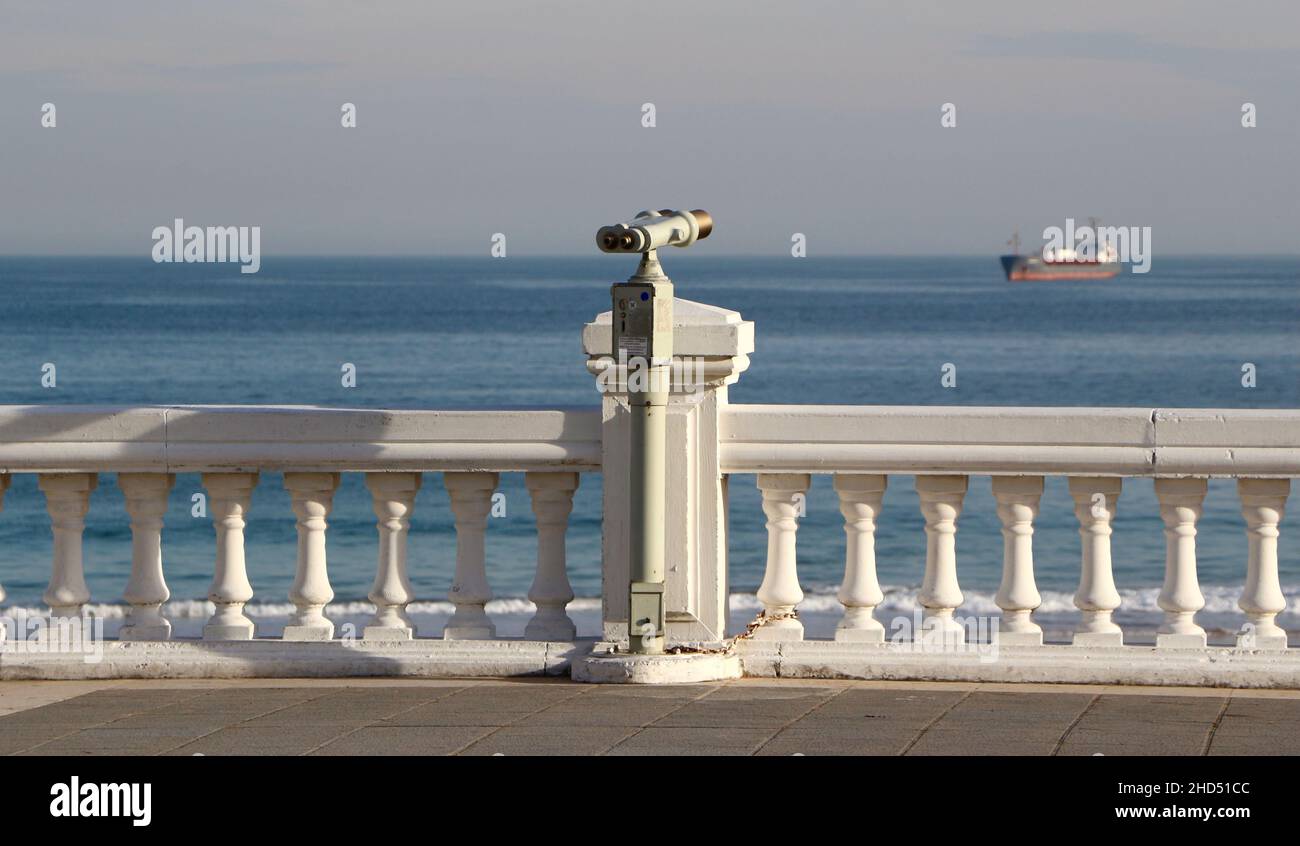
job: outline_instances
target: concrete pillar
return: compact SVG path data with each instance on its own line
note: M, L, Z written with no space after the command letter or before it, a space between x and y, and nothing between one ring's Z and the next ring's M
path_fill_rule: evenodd
M678 298L674 300L674 350L672 388L667 413L667 475L665 559L666 576L665 603L668 640L716 641L726 636L728 591L726 522L727 484L721 473L718 450L720 414L727 402L727 389L748 366L754 347L754 325L735 312ZM585 326L582 343L602 397L603 571L602 614L605 639L626 640L628 609L629 483L627 472L630 430L626 386L626 366L620 367L611 354L612 339L609 311ZM688 278L677 282L679 290L690 285Z

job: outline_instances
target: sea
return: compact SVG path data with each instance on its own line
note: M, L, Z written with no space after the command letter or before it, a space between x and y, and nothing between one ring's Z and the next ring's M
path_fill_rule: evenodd
M280 404L384 408L596 407L599 397L581 348L581 327L608 307L608 287L634 269L627 256L529 257L266 257L256 275L231 264L155 264L147 257L0 257L0 403L17 405ZM1127 273L1109 281L1012 284L1004 279L996 257L716 257L705 247L661 257L680 297L735 310L756 323L756 352L729 396L734 403L921 405L1198 407L1300 409L1300 257L1159 258L1146 275ZM1136 642L1150 637L1161 616L1155 603L1164 572L1164 539L1151 479L1127 479L1120 497L1113 538L1114 573L1124 603L1116 616ZM246 534L248 571L256 596L247 608L264 636L275 636L284 624L297 553L294 520L280 475L267 472L253 496ZM1241 625L1237 602L1245 577L1246 535L1232 480L1211 480L1197 539L1199 575L1207 605L1197 619L1221 642ZM15 473L0 516L0 606L8 616L39 612L52 558L49 520L34 476ZM205 601L214 563L214 532L210 519L192 514L192 495L202 490L197 474L178 475L164 529L164 566L172 598L165 609L181 636L196 636L212 607ZM492 613L501 635L519 635L532 610L526 599L535 560L535 526L521 474L502 474L505 513L490 521L487 551ZM360 474L345 474L328 525L329 576L337 598L327 613L342 626L364 623L376 559L376 523ZM427 473L412 518L408 564L418 600L410 607L423 635L437 636L449 613L455 539L447 496L438 473ZM844 532L830 477L815 477L798 537L798 571L806 597L800 608L810 636L830 636L841 608L834 594L843 573ZM1049 477L1036 525L1034 562L1043 604L1036 616L1052 639L1064 639L1079 616L1071 600L1079 579L1079 538L1064 478ZM876 616L886 623L911 617L926 558L923 525L912 477L891 476L877 530L878 573L887 596ZM121 623L131 547L127 517L113 473L101 473L87 519L83 548L92 609L112 632ZM974 477L959 523L957 553L964 615L995 616L1003 546L987 477ZM754 595L764 573L766 533L754 477L738 476L730 481L731 624L738 629L761 608ZM601 477L583 475L568 535L569 576L578 597L569 609L583 636L599 634ZM1284 519L1279 564L1289 607L1278 622L1300 629L1300 527ZM346 364L355 367L355 387L343 384Z

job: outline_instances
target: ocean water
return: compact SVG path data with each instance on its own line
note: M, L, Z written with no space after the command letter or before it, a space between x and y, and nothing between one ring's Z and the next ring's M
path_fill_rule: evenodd
M7 404L253 403L425 408L596 405L598 398L580 347L581 326L607 306L608 286L632 271L630 260L612 257L512 258L266 258L257 275L241 275L235 265L155 265L146 258L0 258L0 397ZM680 296L734 309L756 322L756 354L730 396L736 403L789 403L1300 408L1300 258L1157 259L1150 274L1092 283L1008 284L994 258L717 258L700 252L663 256ZM1139 630L1154 627L1165 546L1151 480L1125 480L1113 536L1115 573L1125 603L1116 617ZM279 475L266 473L254 496L247 531L248 567L257 596L249 608L273 635L287 610L296 546L293 516ZM1232 481L1211 481L1198 537L1199 573L1207 601L1202 623L1222 633L1236 628L1247 543ZM37 608L48 577L51 542L44 502L31 475L16 475L0 516L0 576L10 609ZM180 475L163 535L165 568L179 630L193 634L201 624L214 553L211 521L190 516L191 493L201 490L197 475ZM362 621L375 564L375 522L361 477L351 473L336 496L328 539L335 619ZM502 633L518 633L526 619L536 536L521 474L505 474L506 514L488 527L489 574ZM834 622L844 554L842 524L829 478L816 476L799 534L800 571L810 632L826 634ZM1064 479L1049 477L1035 536L1036 577L1045 602L1038 616L1053 633L1070 629L1079 565L1077 529ZM454 565L454 531L440 475L428 473L413 516L409 559L424 633L435 634L450 607L445 601ZM925 562L923 526L911 477L892 477L877 532L878 567L888 595L880 617L911 613ZM87 579L98 611L115 620L129 569L130 535L114 476L101 474L84 535ZM1001 566L1001 539L987 477L975 477L959 524L958 559L966 613L991 614ZM730 488L732 615L738 624L752 616L765 558L765 529L753 477L735 477ZM568 536L570 578L580 598L571 609L585 635L599 631L600 476L583 475ZM1300 627L1300 528L1283 521L1281 575L1291 607L1281 622ZM946 362L957 367L957 388L942 388L939 371ZM357 387L343 388L340 367L347 361L357 367ZM40 384L46 362L56 365L57 388ZM1241 386L1245 362L1256 366L1257 387Z

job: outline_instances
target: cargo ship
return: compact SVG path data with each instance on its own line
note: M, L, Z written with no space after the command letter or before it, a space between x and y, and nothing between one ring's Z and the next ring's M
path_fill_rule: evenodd
M1096 258L1080 258L1073 248L1047 249L1042 255L1023 255L1019 253L1020 241L1018 231L1008 243L1012 248L1012 254L1000 256L1000 260L1008 281L1096 280L1113 278L1121 272L1122 265L1113 245L1108 243L1101 246Z

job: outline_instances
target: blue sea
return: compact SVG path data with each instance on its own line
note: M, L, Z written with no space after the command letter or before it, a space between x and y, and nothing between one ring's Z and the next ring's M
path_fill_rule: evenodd
M633 269L619 258L264 258L260 274L240 275L237 265L156 265L146 258L0 258L0 396L7 405L237 403L416 408L596 406L599 398L580 346L581 326L607 307L608 287ZM1007 283L994 256L938 258L737 258L673 253L663 257L679 296L736 310L756 324L756 354L730 395L738 403L1300 408L1300 258L1160 259L1149 273L1103 282ZM1113 537L1116 578L1125 602L1116 618L1139 630L1154 627L1165 547L1151 480L1125 480ZM249 607L269 635L281 624L294 571L296 536L288 498L278 474L265 473L252 501L246 553L256 597ZM1201 583L1208 603L1199 620L1219 633L1236 629L1247 543L1232 481L1212 481L1198 538ZM0 515L0 576L10 608L36 608L48 577L52 538L35 477L16 474ZM193 634L202 623L214 552L211 520L191 517L191 494L202 489L196 474L177 479L164 536L164 562L179 633ZM506 512L488 528L489 575L502 634L518 633L527 617L536 535L521 474L505 474ZM360 475L345 475L330 521L329 557L337 620L363 620L376 557L374 518ZM1070 629L1079 567L1078 535L1064 479L1049 477L1035 536L1036 576L1045 602L1038 616L1054 634ZM817 477L799 533L799 564L811 634L828 634L839 608L832 595L844 568L842 522L828 477ZM437 635L454 566L454 536L447 497L437 473L428 473L414 513L409 558L424 634ZM878 526L877 566L888 596L879 616L910 612L923 570L926 540L911 477L892 477ZM111 474L101 474L84 535L86 571L96 611L116 619L129 568L130 538L122 497ZM969 613L993 613L1003 549L987 477L973 478L958 533L959 574ZM733 620L741 624L753 614L765 559L765 529L752 476L731 483L731 567ZM583 476L569 533L569 569L581 634L599 632L600 476ZM1280 622L1300 627L1300 524L1283 522L1280 568L1291 606ZM357 368L356 388L343 388L340 367L347 361ZM941 386L943 364L956 365L957 387ZM45 363L56 364L57 387L41 387ZM1256 387L1242 387L1242 365L1255 364Z

